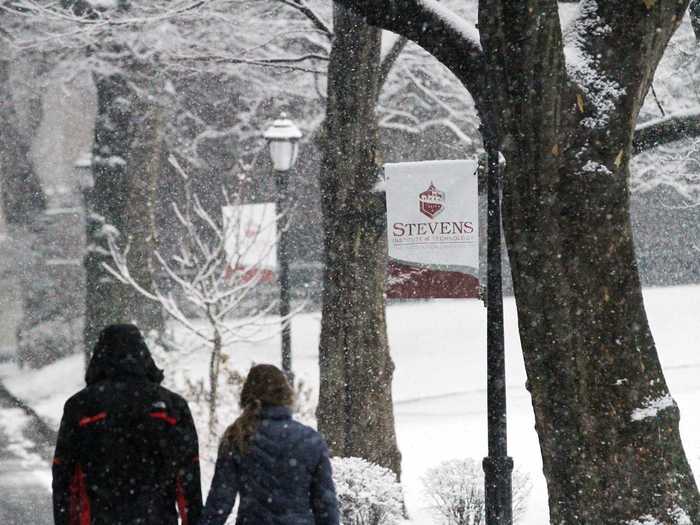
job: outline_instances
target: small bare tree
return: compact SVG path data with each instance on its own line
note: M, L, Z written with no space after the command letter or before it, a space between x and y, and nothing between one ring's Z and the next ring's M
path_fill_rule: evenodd
M181 230L174 256L165 256L158 249L154 253L154 272L157 276L151 290L145 288L133 277L128 256L130 246L122 247L119 242L119 232L112 228L107 231L107 238L113 265L105 264L106 269L117 279L147 298L158 303L169 316L210 348L209 371L209 429L213 431L216 421L217 385L222 363L227 359L226 349L237 343L261 341L271 336L280 326L280 318L272 315L278 307L278 298L256 294L259 285L272 274L263 265L273 254L279 232L271 234L279 218L276 214L250 221L244 219L240 206L232 206L228 193L223 190L228 212L215 217L202 206L197 195L192 193L187 175L176 160L171 157L170 161L185 182L185 203L183 208L174 203L172 207ZM296 310L281 322L289 323Z

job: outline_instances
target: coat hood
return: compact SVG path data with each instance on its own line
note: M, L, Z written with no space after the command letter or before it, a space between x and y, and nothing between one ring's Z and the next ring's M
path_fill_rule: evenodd
M157 383L161 383L164 377L162 370L157 367L141 333L135 325L129 324L113 324L103 329L94 348L92 356L85 375L85 380L88 385L107 379L126 378L135 378Z

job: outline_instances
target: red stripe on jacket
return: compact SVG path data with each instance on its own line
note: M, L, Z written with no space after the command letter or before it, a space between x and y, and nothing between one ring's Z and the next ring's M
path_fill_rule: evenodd
M85 417L83 417L79 422L79 426L83 427L90 424L104 419L108 416L106 412L101 412L93 416Z
M178 421L176 419L170 416L165 412L154 412L149 414L152 418L164 420L165 421L171 425L175 425Z
M184 490L181 478L178 474L176 490L176 494L177 504L181 520L181 525L189 525L188 514L188 508Z
M91 508L86 486L85 475L80 465L76 465L75 471L69 488L70 496L69 519L70 525L90 525L91 521Z

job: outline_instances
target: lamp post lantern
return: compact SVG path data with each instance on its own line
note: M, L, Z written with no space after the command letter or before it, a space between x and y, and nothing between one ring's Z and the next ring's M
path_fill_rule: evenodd
M278 275L280 290L280 304L279 313L282 320L281 343L281 354L282 368L289 380L293 382L291 346L290 307L289 272L289 256L287 232L291 207L289 202L288 187L289 173L293 168L297 158L299 143L302 133L296 125L283 112L262 135L268 142L270 155L275 174L275 180L277 191L277 223L279 239L277 253Z

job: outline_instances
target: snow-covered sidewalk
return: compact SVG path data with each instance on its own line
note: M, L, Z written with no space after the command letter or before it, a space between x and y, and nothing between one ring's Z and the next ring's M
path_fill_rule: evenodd
M446 459L471 457L480 462L486 451L486 382L485 378L486 312L482 304L474 300L407 303L388 307L389 340L396 365L394 393L398 438L403 457L403 481L412 523L427 525L432 522L420 479L427 469ZM700 469L700 421L694 409L700 404L700 356L697 351L700 332L700 285L645 290L646 307L665 373L673 395L681 408L681 429L686 451L696 474ZM525 376L518 336L514 301L505 299L505 328L507 355L509 450L518 469L529 473L534 485L527 514L521 525L541 525L548 522L546 487L541 471L541 462L529 395L525 389ZM65 398L82 387L82 356L73 356L42 370L14 374L4 382L14 394L27 401L42 415L57 425ZM318 384L317 352L321 314L309 313L295 317L292 328L295 372L315 389ZM279 337L274 337L261 343L240 345L230 357L237 368L246 369L253 362L279 362ZM205 376L207 361L200 352L194 352L179 365Z
M52 521L49 464L45 447L36 443L29 437L32 425L32 417L21 408L15 406L5 390L0 385L0 522L4 525L49 525Z

